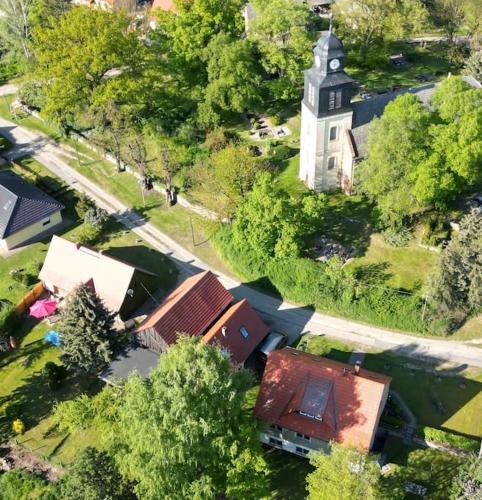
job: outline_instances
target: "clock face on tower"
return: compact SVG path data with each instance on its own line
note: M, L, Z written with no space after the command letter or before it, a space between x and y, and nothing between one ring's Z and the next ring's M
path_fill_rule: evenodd
M329 65L332 70L335 70L339 68L340 66L340 62L339 60L335 58L330 61Z
M319 56L317 54L315 57L315 63L316 67L318 67L319 68L321 64L321 60Z

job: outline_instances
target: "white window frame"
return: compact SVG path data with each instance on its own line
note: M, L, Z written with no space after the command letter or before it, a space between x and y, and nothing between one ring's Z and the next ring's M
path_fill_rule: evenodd
M332 156L328 158L327 169L330 170L336 170L337 166L337 158L336 156ZM333 166L330 166L330 163L332 159Z
M336 126L331 126L329 132L329 140L332 141L336 141L338 138L338 127ZM334 129L334 136L332 139L332 132Z
M50 224L51 222L50 216L48 216L41 220L42 224L42 226L46 226Z

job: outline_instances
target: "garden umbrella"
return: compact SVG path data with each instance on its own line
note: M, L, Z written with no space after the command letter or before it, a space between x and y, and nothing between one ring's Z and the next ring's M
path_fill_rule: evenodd
M31 306L29 311L31 316L37 318L41 318L46 317L50 315L55 311L57 307L57 303L55 301L47 299L43 299L37 301Z

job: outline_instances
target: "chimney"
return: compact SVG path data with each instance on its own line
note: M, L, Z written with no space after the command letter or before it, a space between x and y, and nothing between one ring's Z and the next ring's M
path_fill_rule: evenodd
M358 375L360 371L361 363L360 361L356 361L354 368L354 371L355 375Z
M227 333L227 328L228 327L224 326L221 328L221 332L224 337L226 337Z

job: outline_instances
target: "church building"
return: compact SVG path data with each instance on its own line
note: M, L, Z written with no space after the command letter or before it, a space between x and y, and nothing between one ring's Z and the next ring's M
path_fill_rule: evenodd
M413 93L427 106L436 87L433 83L419 87L383 94L361 101L351 103L353 81L346 73L344 69L346 55L342 43L331 31L320 38L314 50L314 59L313 66L305 72L301 117L301 143L299 177L308 187L317 191L328 191L341 189L349 195L352 191L355 163L364 157L369 124L376 117L382 115L386 105L398 96L405 93Z

